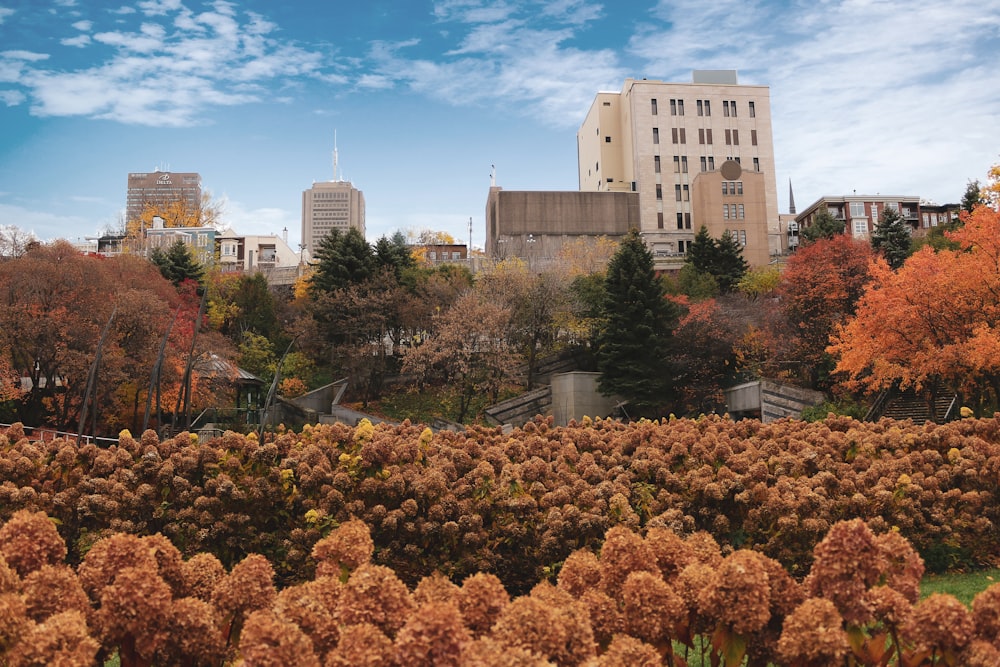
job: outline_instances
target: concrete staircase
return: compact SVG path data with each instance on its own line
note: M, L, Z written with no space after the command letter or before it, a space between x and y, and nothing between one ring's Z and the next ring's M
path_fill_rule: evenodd
M883 417L899 420L911 419L915 424L922 425L930 421L937 423L942 423L957 417L958 409L958 397L954 394L938 394L935 399L932 413L926 397L911 391L901 391L893 389L883 393L866 416L865 421L876 421Z

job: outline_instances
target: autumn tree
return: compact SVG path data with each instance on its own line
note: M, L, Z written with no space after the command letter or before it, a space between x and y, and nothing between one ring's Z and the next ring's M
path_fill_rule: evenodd
M831 238L818 240L801 248L789 258L778 292L782 311L789 321L792 338L790 356L784 360L787 365L798 369L797 377L811 388L825 388L829 382L828 374L834 363L826 351L830 336L838 325L844 322L853 315L857 303L870 279L869 266L872 253L869 243L855 240L848 235L840 234Z
M707 299L690 303L682 296L676 299L683 310L673 334L675 344L673 361L677 379L676 401L671 405L671 411L677 414L689 414L710 413L725 408L723 390L732 384L736 375L736 349L745 325L725 311L717 299Z
M422 344L409 350L404 356L403 371L416 374L425 382L443 382L455 392L458 404L454 419L462 423L468 416L473 399L478 395L484 395L495 402L502 387L508 383L520 359L510 342L501 335L510 319L510 313L503 306L485 301L474 292L466 292L446 311L436 316L433 334Z
M0 225L0 260L5 259L14 259L23 255L33 243L37 244L37 240L31 232L24 231L13 225Z
M920 249L895 273L885 262L873 262L871 283L858 305L856 315L837 328L830 352L838 358L836 371L843 374L849 387L873 392L895 385L924 392L940 389L961 394L964 403L974 407L978 414L989 414L1000 407L1000 213L986 206L978 206L966 220L964 227L948 234L959 246L959 250Z
M154 248L149 255L149 259L159 270L162 276L178 287L182 282L189 280L200 284L204 276L205 269L195 258L191 248L181 240L177 240L164 251L160 248Z
M810 225L801 230L800 237L804 245L820 240L833 238L844 233L846 222L833 217L829 210L824 208L817 211Z
M315 268L310 279L310 292L314 299L324 292L328 292L367 280L374 274L376 263L373 249L358 229L352 227L346 232L335 229L321 239L314 252L312 264Z
M205 190L197 204L193 206L185 197L162 202L148 202L138 217L125 221L124 235L133 239L141 239L145 231L153 228L157 218L164 228L209 227L219 227L224 209L221 201L213 200L211 194Z
M672 349L672 332L677 322L679 308L665 298L664 287L654 272L652 255L637 231L633 228L623 240L608 266L600 327L595 340L600 391L606 395L617 395L627 400L638 413L656 414L669 402L674 385L675 370L671 361Z
M882 255L891 268L896 269L901 267L910 253L912 243L910 227L903 219L896 209L884 207L871 236L870 242L874 251Z

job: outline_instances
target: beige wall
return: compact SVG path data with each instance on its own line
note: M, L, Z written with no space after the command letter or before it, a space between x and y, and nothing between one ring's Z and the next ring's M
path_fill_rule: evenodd
M641 231L657 258L658 269L678 264L701 224L708 224L709 220L699 220L692 201L694 178L702 171L701 158L705 158L707 172L711 157L717 170L726 159L738 157L744 170L758 169L763 177L762 187L765 227L778 225L778 207L768 86L745 86L734 83L680 83L627 79L620 93L599 93L577 135L581 191L630 190L634 180L638 194ZM755 237L754 244L763 243L763 250L749 249L755 266L767 263L770 252L766 230L762 237ZM734 103L736 114L725 115L726 107ZM706 131L705 143L699 143L699 130ZM720 80L737 80L733 72ZM712 130L712 144L707 143L707 130ZM703 101L702 115L698 115L698 100ZM681 186L681 200L677 200L676 187ZM659 156L660 172L656 173L655 160ZM730 130L730 144L726 145L726 130ZM661 197L657 197L656 186L661 185ZM654 127L660 140L654 144ZM750 115L750 102L754 104L754 115ZM707 100L710 116L704 113ZM682 214L679 230L677 213Z
M311 189L304 191L302 197L302 242L306 248L306 253L312 255L322 238L334 228L346 233L350 227L357 228L364 236L365 232L365 203L363 193L347 181L326 181L314 183Z
M765 266L769 261L768 228L764 175L756 172L738 169L729 174L733 179L725 179L721 170L698 174L694 181L694 192L692 207L697 217L715 240L721 237L726 230L733 232L739 241L746 240L743 250L744 259L752 266ZM727 183L727 192L732 192L731 184L739 184L743 194L723 194L723 182ZM743 217L733 217L732 211L735 206L738 212L741 205ZM726 219L723 206L729 206L730 217Z

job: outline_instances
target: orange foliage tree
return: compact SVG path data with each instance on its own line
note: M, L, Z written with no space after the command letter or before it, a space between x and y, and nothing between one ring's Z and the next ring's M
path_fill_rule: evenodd
M844 374L848 387L875 392L893 385L932 393L935 388L958 393L980 413L1000 408L1000 213L988 206L979 206L966 219L963 227L946 235L959 244L959 249L935 252L926 246L910 258L898 272L893 272L879 259L871 264L874 279L862 298L854 318L838 328L829 351L838 357L836 371Z
M853 315L856 304L870 278L869 269L872 252L869 243L855 240L847 235L838 234L829 239L822 239L801 248L789 260L778 289L782 310L791 327L791 357L787 360L798 366L800 380L815 388L823 388L832 363L826 351L830 336L838 325Z

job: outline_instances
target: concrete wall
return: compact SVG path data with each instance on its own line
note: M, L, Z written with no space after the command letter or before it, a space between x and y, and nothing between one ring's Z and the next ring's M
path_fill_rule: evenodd
M603 396L596 387L600 373L576 371L553 375L551 380L552 402L552 412L555 424L559 426L566 426L573 419L580 421L585 415L594 418L609 416L621 399Z
M760 380L736 386L725 390L727 409L734 417L744 416L748 413L758 413L762 421L766 423L786 417L799 418L803 409L823 402L827 397L821 392L805 389L768 380Z

